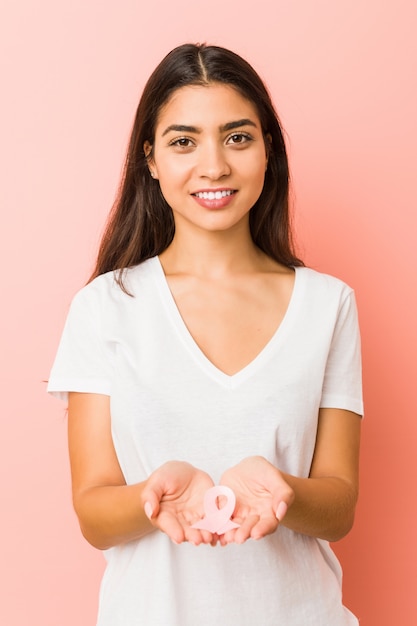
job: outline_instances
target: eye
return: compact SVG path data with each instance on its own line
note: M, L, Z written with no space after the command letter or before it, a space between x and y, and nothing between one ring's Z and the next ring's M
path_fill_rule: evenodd
M252 141L252 136L247 133L241 132L237 132L239 133L234 133L228 136L226 143L230 145L240 145L245 144L251 141Z
M180 148L189 148L193 146L193 141L189 138L185 137L181 137L170 141L169 145L172 146Z

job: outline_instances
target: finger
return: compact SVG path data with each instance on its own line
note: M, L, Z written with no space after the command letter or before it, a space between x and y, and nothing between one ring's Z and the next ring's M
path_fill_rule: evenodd
M290 507L294 500L294 491L289 487L284 490L276 490L273 494L272 504L272 508L276 516L281 522L287 512L288 508Z
M145 512L147 516L150 520L158 516L160 508L160 501L162 497L163 492L155 486L148 484L144 489L142 493L142 500L144 507Z
M201 534L203 543L213 545L213 539L215 536L214 534L206 530L200 530Z
M183 528L176 516L166 512L161 512L154 520L156 526L163 532L169 536L169 537L174 543L179 544L185 540L185 536Z
M153 518L158 516L160 507L159 505L159 501L156 496L156 495L153 491L149 491L144 498L144 510L146 515L151 522Z
M281 522L287 513L288 507L287 503L283 501L281 501L278 506L276 510L276 517L279 523L280 522Z
M144 505L144 509L145 513L149 520L153 519L152 518L153 513L153 509L152 505L148 500Z
M225 546L231 543L235 543L235 537L236 529L231 529L224 533L219 536L219 539L222 546Z
M256 540L260 539L269 534L272 534L277 529L278 525L278 520L272 516L268 517L260 518L258 522L252 527L250 535L252 539Z
M240 527L234 531L233 541L238 544L243 544L246 540L250 538L252 530L256 525L259 521L259 516L254 514L247 516L243 521Z
M238 511L235 510L235 513L231 519L235 523L241 526L248 515L249 511L247 507L240 506ZM219 539L222 546L225 546L231 543L235 543L235 534L237 529L233 529L229 530L219 536Z
M200 545L202 543L209 543L210 541L205 542L201 531L200 531L189 526L185 528L184 532L185 536L185 540L192 544L196 546Z

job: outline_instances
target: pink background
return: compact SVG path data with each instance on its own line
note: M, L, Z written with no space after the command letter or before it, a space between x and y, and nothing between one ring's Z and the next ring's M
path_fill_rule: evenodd
M145 79L165 52L185 41L206 41L230 47L249 59L268 83L289 137L299 244L305 260L314 267L342 278L356 288L363 338L366 415L362 455L362 489L356 524L350 536L336 546L345 570L345 600L366 626L414 626L416 622L416 390L416 161L417 144L416 113L417 8L414 0L257 0L166 1L160 2L93 0L2 0L0 21L1 105L0 133L1 167L1 371L0 460L1 494L0 623L9 626L93 626L103 557L82 540L71 508L64 407L45 395L45 385L70 299L88 277L102 226L115 192L134 110Z

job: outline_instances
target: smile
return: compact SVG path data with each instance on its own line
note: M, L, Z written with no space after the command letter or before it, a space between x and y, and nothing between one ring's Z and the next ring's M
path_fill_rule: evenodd
M208 191L198 192L192 195L205 200L219 200L223 198L231 195L236 192L232 190L224 190L220 191Z

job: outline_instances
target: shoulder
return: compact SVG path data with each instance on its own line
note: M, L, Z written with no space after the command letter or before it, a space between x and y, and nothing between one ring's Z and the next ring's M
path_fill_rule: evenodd
M117 303L130 301L141 294L146 285L152 282L152 275L154 270L155 258L151 258L135 266L122 270L116 270L105 273L97 277L78 291L73 298L73 303L81 305L101 306L112 302ZM121 287L120 280L121 277L126 290Z
M356 307L356 301L354 291L349 285L342 280L331 275L306 267L296 268L296 292L298 295L298 301L311 318L317 315L317 320L322 320L328 323L339 318L343 310L345 315L351 314L354 318L357 314Z
M305 266L296 268L296 279L301 285L306 292L324 297L337 298L341 298L343 299L353 293L353 289L341 279Z

